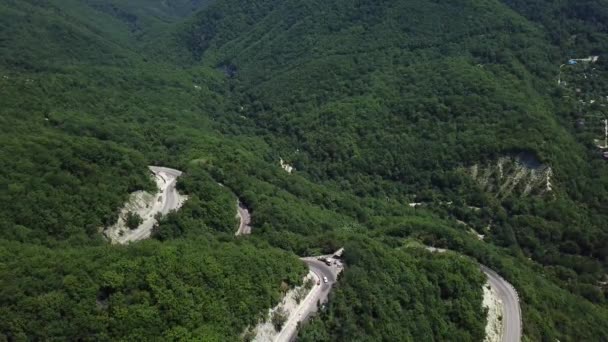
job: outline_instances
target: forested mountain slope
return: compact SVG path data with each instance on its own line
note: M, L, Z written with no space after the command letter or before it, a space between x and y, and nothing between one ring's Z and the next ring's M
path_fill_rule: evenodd
M296 257L324 254L345 246L346 269L323 312L301 331L301 340L481 340L484 334L485 312L480 306L483 280L477 261L495 269L517 288L521 300L525 339L572 341L608 339L606 288L608 169L591 141L596 131L576 129L574 120L603 113L599 101L593 106L581 106L578 97L608 91L603 1L568 2L470 1L297 1L293 0L139 1L87 0L51 1L12 0L0 3L0 164L0 283L0 339L146 339L230 341L248 338L242 333L278 302L283 291L297 284L306 271ZM190 198L178 212L168 214L154 230L154 240L130 246L109 246L99 231L114 222L129 192L153 189L146 165L164 165L185 171L176 186ZM253 235L234 238L237 197L252 213ZM550 190L522 192L532 168L551 169ZM599 62L588 67L559 69L567 59L590 55L600 55ZM408 245L413 241L456 251L438 256ZM491 186L481 185L471 170L487 170ZM517 178L520 185L501 192L492 191ZM296 167L292 175L280 168L280 159ZM570 88L556 86L558 74L570 83ZM583 81L592 68L598 77L591 82ZM525 168L503 160L525 160ZM482 241L471 230L486 234Z
M451 4L424 2L392 2L382 3L320 2L299 6L298 2L265 2L260 6L236 1L218 3L202 13L189 31L189 40L185 41L195 57L210 65L233 65L238 71L236 95L245 112L272 133L288 137L294 147L306 152L291 158L297 168L316 178L345 178L352 182L355 174L372 174L398 183L408 191L423 189L430 181L428 174L413 171L438 166L447 171L465 163L473 163L516 150L531 150L542 159L559 158L565 147L569 153L560 160L565 166L559 169L558 176L569 177L576 153L571 138L556 122L550 100L538 93L554 75L557 51L544 40L542 31L497 2L458 2ZM261 17L253 24L238 19L241 12ZM235 17L224 16L217 20L216 11L224 13L221 6L231 7Z
M2 18L0 78L1 105L0 194L0 313L0 339L88 340L155 339L159 338L179 340L204 336L211 341L235 340L248 325L255 324L259 314L280 300L281 286L296 286L306 270L294 255L252 241L218 242L215 229L234 224L234 194L208 191L192 197L198 220L194 222L199 236L207 236L198 242L189 240L124 247L109 246L100 233L103 227L113 223L130 192L153 188L147 165L154 164L185 166L189 158L182 143L212 147L217 140L204 113L221 103L218 94L212 94L209 87L222 89L212 71L201 83L201 73L187 73L167 65L148 63L135 46L130 46L131 31L114 21L106 22L87 21L90 15L108 19L81 2L51 3L11 1L0 4ZM200 219L201 202L206 215Z
M38 70L56 65L68 66L94 60L96 65L113 65L123 63L129 57L130 52L120 46L121 40L113 41L112 37L108 37L103 34L103 28L98 28L92 23L79 16L70 16L65 12L51 3L40 4L36 2L18 1L11 1L0 4L0 15L2 19L2 28L0 32L2 39L2 64L9 67L30 70ZM117 23L110 19L110 25Z
M599 19L604 11L592 2L553 4L539 2L527 5L548 9L532 11L523 3L491 1L428 2L422 1L374 2L329 2L265 1L253 3L226 1L214 4L194 18L181 39L197 62L231 71L235 106L276 142L275 148L301 173L315 180L361 196L386 197L404 202L431 203L432 210L470 224L486 235L486 241L519 250L542 264L564 287L597 303L605 303L602 285L605 280L608 211L604 204L608 193L608 170L588 141L580 141L573 131L572 113L589 111L581 108L556 84L557 74L568 58L581 58L593 53L602 55L595 68L605 71L606 34ZM516 189L508 197L487 191L473 182L464 169L523 154L552 170L545 182L550 190L528 196ZM569 36L567 45L559 39ZM568 13L562 17L551 13Z
M527 71L553 76L555 66L551 64L555 50L542 39L542 31L499 4L494 2L441 4L422 2L353 3L321 2L299 7L297 2L262 2L269 9L259 14L265 7L236 1L232 3L222 2L205 11L189 31L191 39L186 42L194 55L209 64L233 64L238 70L238 85L244 83L246 104L265 106L245 109L251 115L259 115L260 122L279 132L293 133L295 142L312 149L321 138L326 145L345 144L335 156L320 155L344 164L345 155L354 152L355 159L350 162L366 164L347 135L342 137L342 131L349 131L351 137L358 133L356 124L361 121L398 132L402 135L413 135L406 130L413 125L438 125L436 131L448 131L443 140L430 136L424 142L438 140L428 148L446 152L438 163L459 162L511 148L537 147L546 139L542 134L554 127L533 132L540 124L552 124L553 118L545 101L533 86L539 81ZM467 138L467 130L477 134L477 139L466 144L453 144L449 133L457 129L464 131L458 142ZM234 16L212 20L216 11L223 13L221 6L234 7ZM243 12L262 17L253 25L237 18ZM508 126L508 133L517 135L508 139L489 138L492 133L505 131ZM342 117L329 114L335 106L344 106ZM319 137L311 137L309 128L322 128ZM384 169L393 170L392 164L410 164L397 161L387 165L375 163ZM331 130L336 135L333 142L321 134ZM377 142L374 150L387 147L387 141ZM298 122L295 114L313 121ZM375 143L373 137L365 137L364 143ZM462 94L472 101L458 102ZM527 147L518 135L528 137ZM325 126L318 121L331 116ZM300 134L297 129L306 124L316 127L302 127ZM473 148L477 154L466 155Z
M544 27L547 35L553 43L558 45L568 53L590 53L595 54L606 53L602 48L607 42L608 28L606 24L608 20L608 3L604 0L596 0L575 1L571 0L558 2L543 0L526 1L516 0L504 0L503 2L526 17L535 22L541 23Z
M198 9L203 8L210 2L206 0L185 0L166 2L134 1L74 0L38 2L40 1L7 1L0 5L0 15L3 19L0 34L3 40L1 47L4 63L23 68L38 69L48 66L59 67L86 63L98 66L105 65L127 65L141 61L145 56L138 55L136 51L147 45L159 45L159 37L164 35L174 24Z

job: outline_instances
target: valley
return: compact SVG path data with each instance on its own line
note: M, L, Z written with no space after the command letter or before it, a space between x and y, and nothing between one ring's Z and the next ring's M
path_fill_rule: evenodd
M0 340L191 341L608 341L608 165L605 146L608 90L608 1L604 0L371 1L225 0L201 1L13 0L0 3L0 252Z

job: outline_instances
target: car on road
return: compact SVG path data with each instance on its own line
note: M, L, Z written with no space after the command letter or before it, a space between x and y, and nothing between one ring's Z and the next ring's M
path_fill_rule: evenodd
M319 257L318 260L323 262L324 263L328 266L331 266L332 265L332 261L329 259L325 257Z
M328 283L328 280L326 276L323 277L323 282L326 283Z

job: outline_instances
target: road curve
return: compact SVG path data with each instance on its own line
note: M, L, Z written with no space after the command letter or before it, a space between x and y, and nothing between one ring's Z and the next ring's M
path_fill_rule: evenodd
M314 303L314 307L308 308L306 317L313 313L317 311L316 304L318 300L321 304L326 302L333 285L337 280L337 275L336 270L315 258L303 258L302 260L307 264L310 270L314 273L321 279L320 290L317 294ZM328 282L324 284L323 277L327 277Z
M251 216L249 211L241 201L237 199L237 215L240 221L238 230L235 234L236 236L241 235L246 235L251 234Z
M158 213L165 215L171 211L179 208L187 197L185 196L180 196L176 189L176 180L182 173L181 171L169 168L156 166L149 166L150 171L154 174L157 187L160 190L154 196L154 200L150 207L140 214L143 221L137 229L131 230L115 225L106 230L106 236L114 243L118 243L123 244L148 238L156 221L155 215Z
M294 340L297 334L298 323L306 321L310 316L318 310L317 303L322 304L326 302L333 285L337 280L337 276L340 270L335 266L329 266L315 257L309 257L307 258L301 258L308 266L310 270L318 280L319 285L315 284L305 299L300 304L296 310L291 314L279 333L273 341L276 342L290 342ZM327 278L327 283L324 282L323 277Z
M179 201L179 196L177 192L175 187L176 183L176 179L181 175L181 171L171 169L156 167L150 167L151 170L165 181L165 186L162 190L161 199L163 201L163 205L160 211L164 216L171 210L176 208Z
M176 189L176 182L178 177L182 175L182 171L165 167L153 166L149 166L149 169L156 175L161 178L165 181L165 188L161 187L162 191L162 197L163 205L160 211L163 215L169 214L169 211L176 209L181 205L179 195Z
M517 293L512 285L494 271L487 267L480 264L481 269L487 277L490 285L496 292L503 305L502 312L503 329L501 333L501 342L521 342L521 337L522 327L521 310ZM436 253L443 253L449 251L441 248L429 247L427 245L426 249L431 252Z
M159 211L162 215L166 215L172 210L179 208L181 205L179 195L175 187L177 178L182 175L182 171L165 167L153 166L149 166L149 168L155 175L164 181L164 186L160 185L161 193L158 200L162 202L162 205ZM142 223L137 229L132 231L131 234L126 234L125 237L126 237L125 241L138 241L149 237L153 226L156 221L154 218L155 213L152 213L149 218Z
M480 265L481 270L485 273L491 286L496 292L503 304L502 311L503 309L502 322L503 320L502 342L520 342L522 329L521 322L521 311L518 296L513 286L494 271L482 265Z

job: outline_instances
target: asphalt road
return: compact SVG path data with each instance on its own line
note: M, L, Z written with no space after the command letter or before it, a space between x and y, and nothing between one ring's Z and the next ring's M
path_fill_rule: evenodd
M294 340L297 335L297 330L298 322L303 322L307 320L311 314L315 313L318 309L317 303L322 304L326 302L333 285L337 280L338 268L334 266L328 266L324 263L316 259L317 258L301 258L308 266L311 272L314 273L320 284L315 284L305 299L300 304L293 314L291 314L281 331L274 340L274 342L289 342ZM323 280L323 277L327 277L328 281L326 284Z
M181 206L180 197L175 187L177 178L183 173L181 171L165 167L149 166L149 169L156 175L154 176L161 179L156 182L162 192L155 194L155 201L147 214L142 216L143 220L142 224L136 230L125 230L123 235L117 236L113 238L113 242L124 244L124 243L136 241L148 238L156 221L154 215L159 212L164 215Z
M520 342L522 329L521 322L521 311L518 296L513 286L494 271L485 266L480 265L481 270L485 273L491 286L496 292L503 305L503 315L502 313L503 328L501 342ZM439 253L447 252L446 249L431 247L426 247L430 252Z
M303 261L308 265L309 269L319 277L320 281L320 290L316 295L316 299L314 302L314 307L307 310L307 315L304 317L308 317L308 315L317 311L316 304L318 300L321 304L326 302L333 285L337 280L337 275L335 269L328 266L324 263L320 261L315 258L304 258ZM327 283L323 283L323 277L327 277L328 281Z
M502 342L520 342L522 329L521 324L521 311L518 296L513 286L492 270L480 264L481 270L487 275L490 285L496 292L503 304L503 320Z
M167 214L172 210L177 208L179 203L179 197L178 193L175 188L177 179L182 173L181 171L174 169L164 167L150 166L150 170L156 174L157 174L167 182L166 186L163 190L161 200L163 201L163 205L160 211L163 215Z
M251 217L249 211L244 205L241 201L237 201L237 214L240 220L239 228L235 234L236 235L246 235L251 234Z

